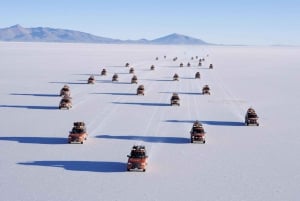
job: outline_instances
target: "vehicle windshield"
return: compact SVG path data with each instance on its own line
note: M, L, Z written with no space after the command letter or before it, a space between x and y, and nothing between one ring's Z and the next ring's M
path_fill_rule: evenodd
M141 151L131 151L131 157L136 158L142 158L146 156L145 152Z
M201 133L199 132L204 132L204 129L201 127L194 127L193 130L194 132Z
M257 114L255 113L249 113L248 116L248 118L256 118L257 116Z
M72 131L72 133L81 133L85 132L85 129L83 128L73 128Z

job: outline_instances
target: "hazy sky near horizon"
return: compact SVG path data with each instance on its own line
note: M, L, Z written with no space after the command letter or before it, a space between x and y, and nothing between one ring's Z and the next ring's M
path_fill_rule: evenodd
M77 30L90 33L99 36L122 39L140 39L142 38L153 39L173 33L178 33L198 38L211 43L228 44L268 45L275 44L300 45L300 0L185 0L87 0L8 0L0 0L0 28L8 27L17 24L27 28L30 27L47 27Z

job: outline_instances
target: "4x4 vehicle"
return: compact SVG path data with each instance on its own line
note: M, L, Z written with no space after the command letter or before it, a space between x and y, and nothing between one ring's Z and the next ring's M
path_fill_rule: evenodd
M179 81L179 76L176 72L173 77L174 82L175 81Z
M137 84L138 82L137 76L135 75L134 74L131 80L132 85L133 83Z
M59 109L68 109L72 108L72 100L71 102L72 98L69 96L65 95L61 100L59 104Z
M178 93L173 93L172 97L171 95L171 101L170 99L171 103L171 106L176 105L180 106L180 99Z
M90 84L95 84L95 80L94 75L91 75L88 79L87 83Z
M245 116L245 125L250 126L250 125L254 125L259 126L258 120L258 116L253 108L250 107L247 111L247 112Z
M203 126L199 121L195 121L190 132L191 136L191 143L198 142L202 142L204 144L206 142L205 137L205 132Z
M129 73L132 74L134 73L134 68L132 66L129 70Z
M60 91L60 96L70 96L71 95L70 90L68 85L64 85L64 86Z
M101 74L101 76L103 76L107 75L107 71L104 67L104 69L102 69Z
M84 141L88 139L87 138L88 134L86 130L85 123L83 122L75 122L74 121L73 126L72 130L69 133L68 139L68 143L78 143L83 144Z
M207 85L205 85L202 90L202 94L205 95L206 94L210 95L210 87Z
M144 173L146 170L147 165L147 161L148 155L147 157L145 146L139 145L134 145L131 150L130 155L127 155L128 159L127 166L127 171L136 170L142 170Z
M145 91L144 85L139 85L137 89L137 95L144 95L144 89Z
M118 80L118 74L115 73L112 77L112 81L115 82L119 81Z

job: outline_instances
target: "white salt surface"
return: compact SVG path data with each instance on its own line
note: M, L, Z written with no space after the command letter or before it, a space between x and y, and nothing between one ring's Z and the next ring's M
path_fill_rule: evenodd
M300 97L299 77L300 71L300 48L290 47L225 47L203 46L108 45L88 44L22 43L0 43L0 101L1 126L0 137L0 193L2 201L83 201L116 200L173 201L177 200L234 201L296 201L300 199L300 137L299 133ZM142 144L146 146L149 157L147 172L126 172L127 155L134 144ZM67 144L67 137L74 121L85 121L90 138L83 144ZM189 144L189 132L194 120L202 121L206 131L207 144ZM59 97L58 93L65 83L70 86L73 103L73 108L69 110L58 110ZM258 112L260 126L244 127L244 114L251 105ZM126 61L132 65L138 78L138 85L130 83L132 75L125 66ZM181 99L180 107L170 106L170 98L173 92L177 92ZM200 93L204 84L211 86L211 96L205 96ZM145 85L145 96L136 96L136 89L139 84ZM206 58L202 67L197 67L198 61L189 58L197 56ZM88 86L87 79L91 74L95 74L96 84ZM111 83L113 73L119 73L119 82ZM101 68L107 68L108 76L100 76ZM181 77L178 82L171 80L176 72ZM193 79L198 70L202 79ZM210 63L214 64L214 70L207 69ZM156 67L154 71L149 71L152 64ZM180 61L184 63L185 67L179 68ZM175 56L179 57L176 62L172 61ZM192 67L186 67L187 62L191 63Z

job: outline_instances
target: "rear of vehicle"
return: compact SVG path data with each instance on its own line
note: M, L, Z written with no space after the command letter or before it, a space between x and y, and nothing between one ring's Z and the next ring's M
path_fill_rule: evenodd
M146 170L147 164L147 160L148 156L146 155L146 151L145 146L139 145L134 145L131 150L131 151L130 155L127 155L128 159L127 166L127 171L141 171L145 172Z
M70 96L71 95L70 90L68 87L63 87L60 91L60 96Z
M145 86L141 85L137 88L137 95L144 95L144 87Z
M101 76L103 76L107 75L107 73L106 69L103 69L101 72Z
M180 99L178 95L179 94L174 93L171 98L171 106L175 105L180 106Z
M72 103L70 98L64 98L60 101L59 105L59 109L65 109L70 110L68 109L72 108Z
M76 133L70 132L69 136L68 137L68 143L78 143L83 144L84 142L87 138L87 134L86 132L80 133Z
M210 89L207 85L203 87L202 92L203 95L210 95Z
M192 128L192 129L190 133L191 135L191 143L195 143L195 142L199 143L203 143L203 145L206 141L205 136L205 132L203 128L204 127L196 127Z
M258 119L258 117L256 113L247 113L245 119L245 125L250 126L259 126Z
M83 122L74 122L73 127L69 134L68 139L68 143L78 143L83 144L84 141L88 139L87 138L88 135L86 131L85 123Z
M127 171L141 171L145 172L146 171L147 161L147 157L138 158L134 157L129 157L127 164Z

